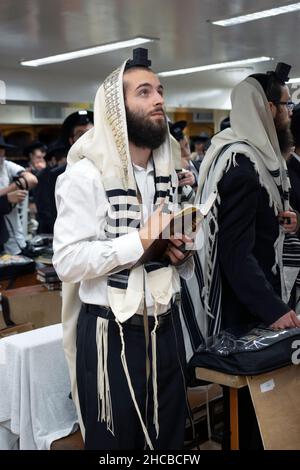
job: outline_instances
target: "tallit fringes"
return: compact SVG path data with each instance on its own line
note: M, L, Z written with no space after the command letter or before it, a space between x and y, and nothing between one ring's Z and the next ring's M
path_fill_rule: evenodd
M275 276L277 273L277 269L279 265L279 256L278 251L280 240L282 236L282 235L280 232L279 235L277 239L275 241L273 247L274 245L275 260L274 264L272 267L272 272Z
M105 422L107 423L107 428L114 436L114 427L112 407L107 363L108 349L108 320L98 316L96 326L96 339L98 360L97 367L97 384L98 406L98 421Z
M156 336L156 332L158 325L158 321L157 317L158 305L156 301L154 304L154 315L155 323L152 331L151 332L152 359L152 376L153 394L154 410L153 423L155 427L156 431L156 438L158 438L159 433L158 410L158 401L157 378L157 359Z
M122 344L121 355L121 360L123 367L124 372L126 377L130 393L137 413L144 433L145 438L150 450L154 450L153 446L151 441L146 427L142 418L140 410L138 404L136 400L135 393L132 384L127 364L125 350L125 344L123 330L121 323L117 319L115 320L119 327L120 332L121 346Z

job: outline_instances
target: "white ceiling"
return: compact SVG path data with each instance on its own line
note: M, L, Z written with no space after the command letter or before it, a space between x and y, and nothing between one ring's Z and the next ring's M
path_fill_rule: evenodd
M292 3L290 0L201 0L5 0L0 0L0 79L6 83L7 100L58 101L92 101L97 85L115 68L132 53L127 49L36 68L23 67L18 64L21 60L38 58L134 37L140 35L160 38L148 46L153 68L155 72L262 56L273 56L276 63L265 62L246 69L213 71L162 79L166 92L167 106L228 108L228 98L231 87L250 73L272 69L279 60L293 65L291 76L300 76L299 36L298 31L300 12L292 13L225 28L213 25L206 20L232 16Z

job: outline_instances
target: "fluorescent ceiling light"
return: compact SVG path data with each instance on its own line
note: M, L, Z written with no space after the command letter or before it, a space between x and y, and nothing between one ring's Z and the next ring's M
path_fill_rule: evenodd
M299 83L300 81L300 77L298 78L293 78L288 81L287 84Z
M98 54L104 53L115 50L137 46L146 43L156 40L152 38L140 37L136 37L136 38L97 46L81 50L70 52L60 54L43 58L21 62L21 65L34 67L60 62L66 61Z
M248 14L240 16L222 20L212 21L212 24L221 26L225 27L243 23L253 21L264 18L292 12L300 10L300 2L278 7Z
M257 57L259 58L254 58L235 61L227 62L220 63L194 67L163 72L160 72L158 75L165 77L180 75L182 75L204 71L221 69L225 67L229 67L245 65L255 63L274 60L270 57Z

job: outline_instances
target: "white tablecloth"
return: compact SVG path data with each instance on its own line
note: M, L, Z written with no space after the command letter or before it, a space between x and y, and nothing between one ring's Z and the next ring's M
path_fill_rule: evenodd
M16 448L29 450L34 449L45 450L50 448L51 442L64 436L76 429L77 425L75 406L69 397L70 389L70 381L62 344L62 325L58 324L1 339L0 344L0 450Z

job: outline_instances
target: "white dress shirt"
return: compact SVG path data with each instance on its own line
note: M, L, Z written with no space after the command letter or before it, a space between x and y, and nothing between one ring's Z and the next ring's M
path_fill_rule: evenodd
M105 215L109 205L99 172L93 163L85 158L67 169L58 179L56 189L57 218L54 229L54 252L53 263L59 276L62 281L74 283L80 282L79 296L82 302L97 305L108 306L107 287L107 276L123 269L132 267L144 253L138 230L114 239L107 239L104 229L105 225ZM153 161L149 161L146 169L135 165L133 166L135 179L143 201L143 218L146 221L151 212L155 193ZM186 279L190 278L193 274L194 264L191 258L178 269L180 275ZM146 283L145 288L145 296L148 315L153 315L153 300ZM157 314L163 313L167 308L162 305ZM142 314L143 310L142 304L137 313Z

